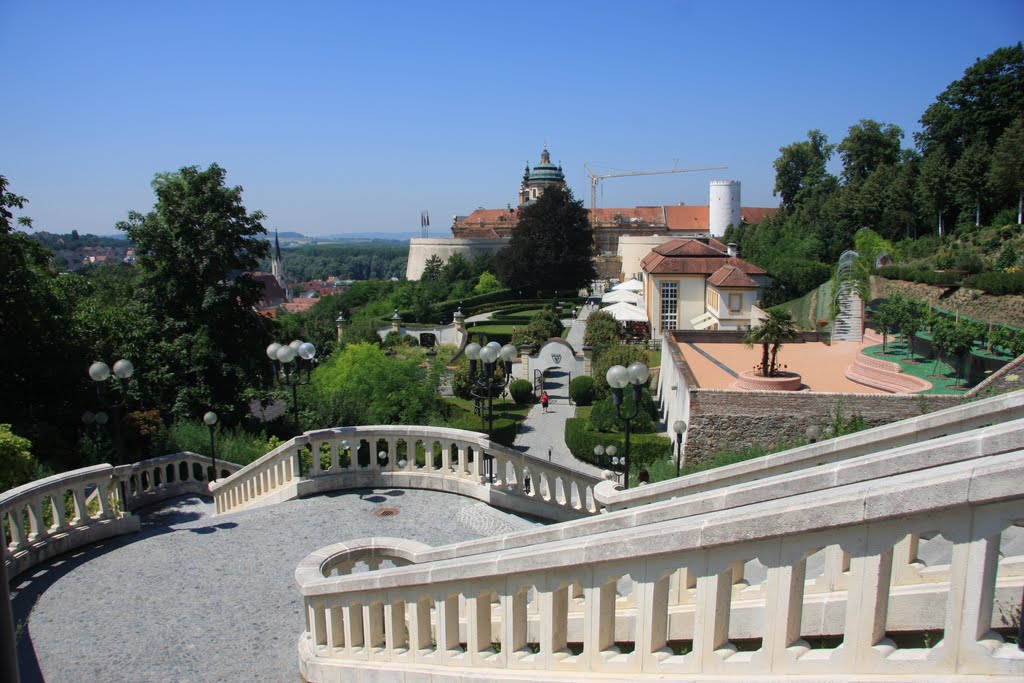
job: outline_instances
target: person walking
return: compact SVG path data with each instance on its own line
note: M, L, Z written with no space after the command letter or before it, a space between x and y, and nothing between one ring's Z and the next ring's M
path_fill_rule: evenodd
M540 401L542 406L542 412L547 413L548 406L550 400L546 390L541 393Z

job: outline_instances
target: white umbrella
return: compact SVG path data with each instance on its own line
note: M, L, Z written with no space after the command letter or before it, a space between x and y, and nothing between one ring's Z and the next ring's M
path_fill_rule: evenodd
M619 290L606 293L602 297L601 301L604 303L627 302L638 306L643 307L643 297L633 292L626 290Z
M637 292L643 291L643 284L639 281L635 279L632 279L614 286L612 289L616 291L619 290L623 290Z
M648 316L644 310L636 306L626 302L619 302L603 308L601 310L610 314L617 320L621 322L649 322Z

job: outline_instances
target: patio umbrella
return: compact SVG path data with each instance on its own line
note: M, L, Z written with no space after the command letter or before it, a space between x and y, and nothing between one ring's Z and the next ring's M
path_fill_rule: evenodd
M633 292L626 290L619 290L605 293L601 298L602 303L626 302L643 308L643 297Z
M626 302L618 302L600 309L610 314L617 320L621 322L649 322L648 316L644 310L636 306Z
M643 291L643 284L639 281L635 279L632 279L614 286L613 291L623 290L635 292Z

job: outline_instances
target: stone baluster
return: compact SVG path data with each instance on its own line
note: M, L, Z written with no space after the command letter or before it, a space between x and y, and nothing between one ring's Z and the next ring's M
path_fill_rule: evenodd
M409 645L406 623L405 600L397 600L389 603L385 606L384 616L386 640L385 645L390 659L401 655L403 651L408 651Z
M113 517L113 513L109 501L109 494L108 481L98 481L93 484L97 493L97 497L100 509L98 515L98 519L109 519Z
M358 603L350 603L342 606L344 628L345 650L345 655L351 657L356 654L354 650L358 649L363 650L365 641L364 637L363 618L363 612L362 605Z
M82 485L77 485L71 490L74 503L74 516L70 523L72 527L78 526L84 523L88 518L88 513L84 493L84 489Z
M503 651L507 651L506 658L507 665L512 666L515 662L533 654L527 649L528 631L528 587L519 586L501 596L501 621L502 635L501 639Z
M324 621L326 629L326 644L330 655L335 655L339 653L344 653L346 644L345 635L344 617L342 607L337 604L332 604L326 607L327 612Z
M886 538L880 533L872 538L860 539L860 547L852 554L843 647L845 658L843 665L853 671L855 666L869 666L884 657L876 646L882 645L895 646L891 641L885 638L886 621L891 581L894 538Z
M366 626L365 637L367 654L371 659L375 655L386 654L385 623L385 612L383 603L378 601L372 601L363 606L364 612L364 622Z
M825 558L824 573L815 584L815 592L831 592L846 589L848 582L848 574L850 566L850 555L838 544L826 547L825 552Z
M540 608L539 635L540 653L543 659L542 666L549 670L554 669L557 662L563 660L570 655L567 645L568 641L568 594L567 585L563 583L552 589L541 590L538 586L538 600Z
M586 598L584 624L584 653L588 661L588 668L593 671L601 671L603 662L609 657L619 653L614 644L615 631L616 591L617 576L606 577L600 584L596 582L585 587Z
M806 570L806 553L800 545L780 543L780 551L773 557L760 559L769 567L765 582L766 590L762 639L762 652L774 671L784 670L792 657L790 648L798 644L807 645L800 637Z
M671 600L670 604L678 605L692 604L695 592L697 576L685 567L681 567L673 573Z
M424 472L435 472L434 461L434 449L437 442L432 440L423 440L422 443L424 451ZM410 459L415 458L417 441L412 444L412 451L410 455Z
M320 446L322 442L318 441L310 440L309 445L311 456L311 465L309 475L311 477L321 476L324 472L320 455Z
M329 451L330 463L330 470L332 474L337 474L340 470L339 443L336 438L332 438L327 442Z
M668 610L670 578L672 573L670 569L657 569L650 567L648 576L642 580L634 579L633 597L639 613L650 617L635 620L635 657L639 657L641 668L651 655L669 656L673 653L667 648L668 634Z
M49 533L43 522L43 516L41 506L41 498L32 498L28 503L27 508L29 520L29 532L27 540L31 543L46 537Z
M411 613L408 622L410 646L416 660L431 661L436 660L436 640L432 637L431 626L431 606L434 600L429 597L424 597L408 603Z
M483 449L478 446L473 448L473 459L471 464L467 462L470 468L468 473L474 482L482 482L482 478L485 474L483 469L484 467L485 454Z
M448 663L453 655L462 654L459 637L459 594L452 593L437 601L437 619L438 623L437 634L437 647L443 662Z
M385 558L377 556L371 556L363 559L367 566L369 571L374 571L380 568L382 563Z
M21 549L25 541L23 533L24 518L20 507L14 507L4 513L10 540L6 547L10 552L15 552Z
M485 665L484 655L495 654L491 646L492 639L491 626L491 617L492 591L488 589L482 590L476 589L466 598L467 628L467 650L470 654L470 663L475 666Z
M730 570L732 573L732 583L734 591L741 591L749 587L749 582L745 580L744 574L745 568L745 562L742 560L737 560L730 563Z
M307 607L309 614L308 621L308 625L312 642L316 650L327 647L329 652L326 612L323 599L307 600Z
M715 652L724 648L728 642L732 577L732 572L727 565L718 564L714 566L708 566L706 571L697 577L697 598L695 606L694 621L693 655L695 659L695 670L704 671L714 671L718 656Z

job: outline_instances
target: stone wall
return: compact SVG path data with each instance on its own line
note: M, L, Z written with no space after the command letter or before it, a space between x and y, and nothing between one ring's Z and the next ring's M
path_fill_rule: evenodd
M813 424L823 429L829 422L829 416L838 410L847 418L859 414L869 426L873 427L957 405L964 399L959 396L888 394L847 394L829 393L744 391L704 389L691 389L689 393L689 425L686 444L687 461L699 461L708 458L723 450L737 450L757 445L769 445L805 439L805 429Z

